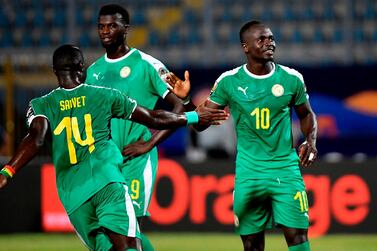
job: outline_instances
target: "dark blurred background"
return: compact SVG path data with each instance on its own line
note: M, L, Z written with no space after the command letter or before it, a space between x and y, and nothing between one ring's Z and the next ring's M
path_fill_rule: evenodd
M193 97L198 92L199 98L208 95L207 91L222 72L243 64L245 60L239 41L238 31L242 24L251 19L257 19L269 24L276 38L277 44L276 62L295 68L303 74L314 110L318 114L319 134L318 146L320 155L335 160L345 155L357 158L376 157L377 121L377 85L375 76L377 61L377 0L341 0L333 1L323 0L313 1L273 0L269 1L229 0L170 0L161 1L139 0L135 1L117 1L129 10L131 17L131 30L128 41L131 46L138 48L162 61L167 67L181 76L186 68L190 70L193 87ZM97 34L96 20L99 7L108 2L104 1L72 0L61 1L43 0L22 0L10 1L2 0L0 12L0 103L3 108L0 118L2 139L0 143L7 145L2 153L12 153L15 142L19 142L25 131L24 116L30 98L46 93L57 86L50 67L52 51L59 45L65 43L75 43L83 49L88 66L103 53ZM203 142L206 135L192 135L188 129L181 129L167 142L161 145L161 152L170 155L188 155L199 160L204 156L194 148L205 149L206 154L216 152L217 142ZM222 135L227 134L233 139L231 126L219 130ZM234 151L232 147L233 140L224 150L231 155ZM218 134L214 128L213 137Z

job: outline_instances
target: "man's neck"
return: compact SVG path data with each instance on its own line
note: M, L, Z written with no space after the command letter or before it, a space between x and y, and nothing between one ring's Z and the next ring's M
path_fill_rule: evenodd
M273 70L273 62L269 61L268 62L260 63L258 63L248 62L246 68L252 73L256 75L265 75L269 73Z
M106 53L108 58L111 59L116 59L122 57L127 54L130 50L130 48L125 44L123 44L117 47L110 47L106 48Z
M68 83L63 83L59 85L61 88L66 89L73 89L80 85L79 83L73 82L66 82Z

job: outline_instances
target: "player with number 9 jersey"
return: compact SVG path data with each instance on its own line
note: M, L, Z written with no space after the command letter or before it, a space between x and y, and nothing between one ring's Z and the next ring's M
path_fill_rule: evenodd
M159 97L165 98L169 91L167 85L160 77L168 71L162 63L149 55L142 52L135 48L131 48L129 52L123 57L116 59L109 59L106 54L101 57L89 67L86 82L87 84L114 88L129 96L136 100L138 104L149 109L154 109ZM154 146L151 150L144 154L133 158L124 157L124 162L122 166L122 172L131 191L131 197L135 206L135 210L137 217L146 216L156 176L157 170L157 148ZM147 127L138 123L129 120L115 119L111 119L111 136L121 152L124 147L141 139L147 141L151 139L151 132Z

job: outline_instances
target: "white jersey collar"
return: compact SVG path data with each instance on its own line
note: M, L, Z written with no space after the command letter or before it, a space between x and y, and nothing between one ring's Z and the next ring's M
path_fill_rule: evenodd
M58 89L60 89L66 91L72 91L77 89L86 84L83 83L73 88L68 89L66 88L59 87Z
M276 66L275 67L275 63L272 63L273 67L273 69L268 74L264 75L257 75L250 72L247 68L247 64L246 63L243 67L244 70L250 77L258 79L264 79L268 78L274 74Z
M131 48L131 50L127 53L121 57L120 58L112 59L108 58L107 53L105 53L105 61L111 63L115 63L121 61L126 58L130 56L135 50L136 52L136 49L135 48Z

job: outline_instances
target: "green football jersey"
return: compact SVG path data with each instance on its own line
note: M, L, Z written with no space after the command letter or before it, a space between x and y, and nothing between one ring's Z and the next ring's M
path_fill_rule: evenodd
M244 65L224 73L217 79L211 92L210 100L213 102L222 106L228 106L236 124L237 143L236 174L236 178L261 178L285 176L295 174L299 174L298 160L298 156L293 146L291 120L292 107L306 102L308 98L302 75L295 70L278 64L274 64L274 68L269 74L261 76L250 73Z
M52 149L53 161L56 172L56 180L59 196L68 214L72 212L93 195L110 182L125 182L119 168L122 162L122 156L114 143L110 138L109 122L112 117L128 119L136 107L136 101L130 99L116 90L112 89L81 84L75 88L69 89L58 88L46 95L31 101L28 113L28 125L37 116L43 116L48 119L52 134Z
M132 48L127 54L120 58L116 59L111 59L107 58L106 54L101 57L88 68L86 84L110 87L118 90L130 97L136 100L138 104L149 109L154 109L159 97L165 98L169 91L166 83L161 78L168 71L164 65L159 61L151 56L136 49ZM151 134L147 127L131 121L127 121L116 119L111 120L111 132L113 139L121 151L125 146L136 141L142 137L145 140L150 140Z

